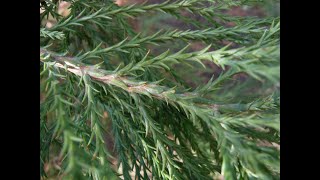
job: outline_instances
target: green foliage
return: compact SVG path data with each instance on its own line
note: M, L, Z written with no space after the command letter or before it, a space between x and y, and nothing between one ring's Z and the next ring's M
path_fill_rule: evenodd
M40 26L40 87L41 93L40 108L41 150L40 159L40 174L43 179L135 179L217 179L220 174L226 179L279 179L280 173L279 161L280 153L278 146L280 142L280 96L279 92L280 66L280 18L236 17L223 12L235 6L252 6L263 3L263 1L197 0L188 0L168 1L158 4L143 3L120 7L110 0L82 0L70 1L70 14L64 17L57 13L60 1L44 0L40 5L44 11L39 15L42 22ZM163 30L147 35L146 30L137 33L128 21L141 16L152 16L154 12L165 13L197 28L193 30ZM213 63L221 69L217 77L213 76L207 83L193 87L185 83L185 78L176 67L181 64L188 68L182 70L189 73L191 68L208 68L206 63ZM168 42L179 41L189 44L178 51L169 50L156 54L154 49L162 47ZM207 46L197 51L191 50L190 45L195 42L201 42ZM44 25L49 16L56 19L57 23L49 28ZM184 14L199 15L204 19L203 23ZM236 79L237 75L245 75L246 79L242 81ZM236 24L230 28L224 25L231 22ZM224 41L230 42L225 46Z

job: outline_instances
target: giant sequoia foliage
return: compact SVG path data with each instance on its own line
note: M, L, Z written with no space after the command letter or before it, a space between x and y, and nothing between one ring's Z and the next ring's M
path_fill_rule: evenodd
M40 85L41 92L40 107L41 111L40 118L41 137L40 174L43 179L183 179L216 179L221 175L226 179L279 179L280 170L279 165L280 154L278 146L280 142L279 116L280 112L279 83L280 18L241 17L228 15L225 11L236 6L251 6L264 2L243 0L186 0L168 1L158 4L147 3L122 6L118 6L113 0L67 0L70 4L70 14L62 17L58 12L60 1L41 0L40 21ZM164 29L155 33L143 29L138 33L129 21L145 16L151 16L156 13L167 14L195 28L191 30ZM218 75L214 76L206 83L190 86L181 72L196 68L200 71L206 68L209 61L222 68ZM207 46L199 51L191 50L189 45L194 42L201 42ZM186 44L184 48L170 50L169 42ZM46 25L48 17L54 18L57 22L50 27ZM159 53L158 47L169 49ZM194 18L201 17L201 22ZM239 79L240 74L246 78Z

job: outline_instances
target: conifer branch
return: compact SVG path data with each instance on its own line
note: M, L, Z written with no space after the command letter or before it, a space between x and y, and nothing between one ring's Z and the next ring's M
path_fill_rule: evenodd
M151 98L152 97L166 101L168 104L168 100L181 100L185 99L191 102L189 103L198 102L207 102L197 96L201 95L196 92L208 91L208 89L214 89L217 82L211 81L205 86L192 93L187 93L177 94L175 88L169 88L159 85L160 81L151 83L146 82L142 81L138 81L132 78L124 76L123 72L127 72L135 68L129 69L125 67L119 71L115 72L103 70L93 66L86 65L78 61L77 62L77 58L69 57L62 56L44 49L40 49L41 60L45 60L49 59L55 61L54 66L64 69L76 75L81 76L89 75L92 79L107 84L116 86L131 93L136 93L145 95ZM228 77L243 71L240 70L228 70ZM216 104L210 104L206 106L209 108L213 107L215 108L221 106ZM184 54L183 57L186 58L190 58L190 56ZM200 58L204 54L199 54ZM173 57L169 57L168 59L173 59ZM152 59L146 62L152 62ZM161 59L166 60L163 56ZM221 79L216 80L221 82ZM138 62L138 66L142 68L139 64ZM238 51L239 54L243 53ZM271 54L268 51L267 54ZM177 56L175 53L173 56ZM212 54L209 55L212 56Z
M280 18L262 18L238 17L225 14L224 10L230 10L233 6L258 5L259 1L199 0L190 0L168 1L157 4L144 3L127 6L118 6L112 1L91 1L79 0L70 2L70 15L64 17L58 14L59 1L47 1L41 4L40 20L44 23L50 14L57 22L52 28L40 27L40 91L40 174L42 178L67 179L159 179L217 179L217 175L222 175L224 179L279 179L280 109L279 78L280 58ZM159 12L174 16L185 23L194 25L199 29L191 30L172 30L153 32L135 32L128 20L151 12L155 17ZM175 47L155 55L153 45L158 46L168 42L191 43L195 41L201 41L209 45L201 50L191 51L187 46L176 51ZM179 84L189 77L193 78L200 69L195 73L183 68L185 64L195 69L200 65L207 68L213 64L217 66L217 73L214 69L203 69L209 75L216 74L206 83L200 82L199 78L189 80L195 84ZM234 22L234 27L224 27L225 22ZM226 41L232 43L232 47L223 45ZM202 20L196 22L200 15ZM155 52L162 51L162 47Z
M109 7L100 9L95 12L88 15L84 15L87 9L83 9L81 13L75 17L71 15L61 21L53 27L47 30L54 31L61 29L64 30L75 31L69 28L72 26L84 26L84 23L91 22L102 26L107 21L111 21L113 16L120 15L125 16L133 18L133 17L148 11L157 11L174 15L179 18L183 18L184 17L178 13L183 9L194 14L198 14L204 17L212 23L217 24L217 22L213 21L212 17L216 16L221 18L224 20L239 20L242 18L235 19L235 17L228 17L224 14L220 14L216 11L219 9L225 9L228 7L241 4L242 3L233 3L228 2L224 4L216 6L212 6L209 8L198 7L203 6L202 1L196 0L182 0L174 2L170 2L169 0L160 4L140 5L132 5L123 7L113 10L110 9L115 5L109 5Z
M58 62L63 60L64 64L56 63L53 65L73 73L79 76L88 76L93 80L105 83L105 84L115 86L124 90L136 98L139 97L134 94L141 94L147 96L152 99L154 98L166 102L167 104L182 110L186 116L196 121L198 118L205 122L212 128L212 132L218 139L222 143L228 143L221 146L221 152L231 151L225 148L228 148L234 147L237 153L237 148L244 146L248 148L248 152L252 145L246 140L239 137L235 138L231 129L225 127L233 125L245 126L239 122L249 123L256 128L269 127L278 129L277 122L272 121L267 124L261 119L256 121L252 119L244 121L242 120L237 123L229 123L235 121L230 121L226 119L221 119L217 121L216 117L213 116L213 111L219 111L220 105L211 104L203 106L203 104L200 105L194 102L197 97L192 94L177 94L173 88L168 88L161 86L156 83L139 82L127 77L122 77L115 74L106 74L101 70L94 68L94 67L70 65L70 58L65 59L58 57L51 56L51 58L55 58ZM152 125L150 125L155 123L149 116L144 108L144 105L139 105L141 100L136 99L136 104L139 108L144 119L146 119L145 126L151 128L150 130L154 137L161 137L161 130ZM163 149L164 148L162 144L157 144L156 149L161 150L162 157L164 162L169 161L173 158L168 155ZM227 153L223 155L225 160L232 157L232 155ZM168 142L166 137L163 137L162 141L170 144L176 146ZM250 160L239 154L244 162ZM179 166L173 161L170 163L172 167ZM234 160L230 159L230 162L223 162L231 165ZM237 141L243 144L235 146ZM255 167L248 166L249 169L255 169ZM179 146L174 148L179 152ZM258 163L258 159L254 158L253 160ZM228 109L228 106L222 106L223 108ZM167 175L169 176L173 176L172 172ZM49 52L42 51L42 53L47 53ZM263 149L259 149L259 151L264 151ZM251 153L259 153L254 151ZM180 156L183 156L180 151ZM148 135L148 129L146 133ZM232 172L229 169L228 172Z

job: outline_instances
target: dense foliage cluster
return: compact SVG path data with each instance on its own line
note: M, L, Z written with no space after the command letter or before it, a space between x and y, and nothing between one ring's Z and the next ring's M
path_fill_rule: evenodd
M252 6L263 2L251 0L184 0L168 1L158 4L147 3L120 6L111 0L66 0L70 5L68 15L63 16L58 13L58 8L62 1L52 0L41 0L40 27L40 82L41 93L40 106L41 110L40 119L41 136L40 173L43 179L151 179L217 179L222 175L226 180L235 179L279 179L280 139L279 117L280 111L279 59L280 41L280 18L241 17L228 15L225 11L236 6ZM155 33L136 32L131 23L130 19L145 16L151 16L157 13L164 13L196 28L189 30L164 29ZM186 71L190 68L207 68L205 62L211 62L220 67L221 71L220 76L214 76L206 83L191 87L176 68L178 64L184 65ZM185 42L185 47L179 50L168 50L160 53L153 51L158 47L164 47L167 42ZM206 47L198 51L191 51L189 45L194 42L202 42ZM57 22L50 27L45 25L50 16ZM245 75L245 80L236 79L237 75ZM203 22L192 19L196 16L202 17Z

